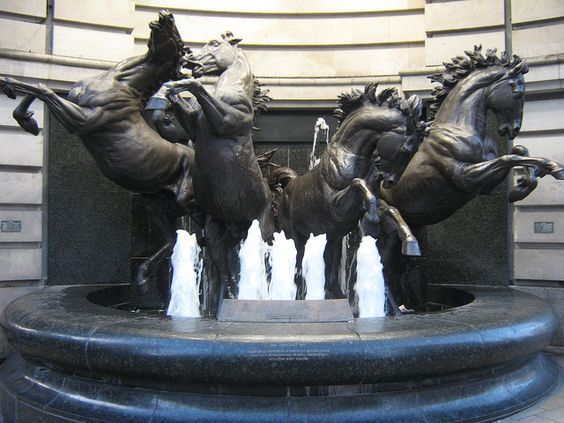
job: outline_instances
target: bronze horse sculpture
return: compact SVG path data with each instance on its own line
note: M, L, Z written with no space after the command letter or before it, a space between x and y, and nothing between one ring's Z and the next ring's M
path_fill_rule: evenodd
M511 154L499 156L495 140L487 133L486 118L488 110L492 110L497 118L499 135L508 135L510 139L515 138L521 128L525 88L523 75L528 71L526 63L516 55L511 60L507 55L497 56L495 50L488 50L484 57L481 52L481 47L475 47L474 51L466 51L466 57L460 56L447 63L445 71L431 76L432 80L441 83L434 91L434 107L438 110L427 137L407 167L401 180L392 187L381 186L380 196L389 204L397 208L414 232L419 228L443 221L478 195L489 193L506 178L513 167L526 167L525 176L509 194L509 201L521 200L536 187L536 178L551 175L557 179L564 179L564 169L559 163L542 158L527 157L527 150L521 146L515 146ZM382 234L379 243L388 282L396 296L401 296L399 289L399 280L405 260L399 254L399 241L394 231Z
M241 41L228 32L222 35L222 39L211 40L199 52L189 57L193 77L167 83L164 87L179 121L190 135L194 143L193 190L204 231L204 237L208 252L220 276L219 294L233 298L237 296L237 260L233 250L244 237L253 220L258 220L265 240L271 237L274 230L274 224L271 212L271 194L268 184L261 171L253 148L252 133L255 110L266 98L258 87L245 54L237 45ZM196 78L205 75L219 76L212 93L208 91ZM188 101L178 95L184 91L189 91L194 97Z
M161 12L157 21L150 22L151 34L148 44L148 52L144 55L126 59L99 75L79 81L73 85L66 100L42 84L32 85L5 77L0 78L0 88L10 97L26 95L19 107L14 111L14 115L22 127L29 132L37 133L37 125L27 108L36 97L45 102L53 115L70 131L77 133L103 174L112 181L125 188L140 193L154 221L164 234L167 244L141 266L137 282L138 291L147 292L152 265L168 252L170 243L174 242L177 217L188 214L192 198L190 170L194 159L194 151L185 145L167 141L151 128L141 113L144 101L165 81L179 78L180 62L185 53L183 44L172 15L167 12Z
M340 298L344 296L336 278L341 252L341 239L361 222L365 234L378 238L380 209L377 198L369 186L379 179L387 188L397 182L422 140L419 121L422 110L422 102L416 95L406 100L399 97L395 88L388 88L376 94L377 83L367 84L364 92L354 90L339 97L336 113L340 125L318 163L309 173L291 179L284 188L279 204L278 219L287 236L295 240L298 251L298 264L301 260L306 241L311 233L315 235L326 233L327 243L324 256L326 265L326 297ZM411 248L418 250L416 241L408 234L404 237L413 244ZM397 213L389 213L398 219L397 225L406 229ZM380 166L376 167L374 156L376 150Z

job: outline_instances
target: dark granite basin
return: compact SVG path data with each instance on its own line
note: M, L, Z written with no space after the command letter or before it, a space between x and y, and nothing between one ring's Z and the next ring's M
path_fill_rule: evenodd
M45 412L62 420L70 415L77 421L406 421L486 421L514 413L540 400L557 382L556 365L538 352L549 343L556 321L549 306L536 297L507 289L473 287L459 290L439 286L434 294L443 304L460 305L441 312L395 318L356 319L344 322L310 323L253 323L165 317L131 312L112 307L127 301L127 286L76 286L48 288L18 299L6 308L2 323L19 354L0 367L0 397L5 421L32 421ZM19 414L36 417L24 420Z

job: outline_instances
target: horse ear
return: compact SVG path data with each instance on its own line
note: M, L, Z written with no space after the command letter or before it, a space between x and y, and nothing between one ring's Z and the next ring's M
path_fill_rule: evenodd
M423 104L421 98L418 96L414 94L414 95L410 96L407 102L410 112L414 120L419 120L420 117L422 113L423 108Z
M376 81L371 83L370 83L365 86L365 93L370 101L375 101L376 99L376 91L378 84L378 82Z
M236 45L243 40L240 38L235 38L232 32L231 31L227 31L221 35L223 40L224 40L230 44L232 45Z
M523 74L527 73L529 69L527 64L523 59L518 56L514 55L514 60L508 73L510 77L511 76L515 76L519 74Z

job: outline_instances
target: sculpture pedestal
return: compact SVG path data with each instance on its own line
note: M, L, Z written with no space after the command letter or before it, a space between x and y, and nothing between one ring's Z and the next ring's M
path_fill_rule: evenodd
M322 300L294 301L271 301L249 300L238 300L224 299L218 317L218 321L228 322L267 323L318 323L341 322L352 322L354 318L348 300L344 299Z
M397 319L360 319L344 322L312 323L249 323L151 316L100 306L114 297L116 303L125 298L127 287L76 286L44 289L17 300L7 307L3 324L20 354L8 359L0 369L0 404L5 422L54 421L155 421L164 422L305 421L439 421L443 422L488 421L509 415L536 403L555 386L558 376L557 364L539 352L549 341L556 324L551 309L538 298L510 290L475 288L465 290L476 298L469 304L438 313L405 316Z

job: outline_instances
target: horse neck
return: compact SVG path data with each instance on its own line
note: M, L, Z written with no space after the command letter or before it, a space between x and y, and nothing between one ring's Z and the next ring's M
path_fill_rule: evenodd
M374 122L380 121L385 122L379 110L374 110L369 106L364 106L354 111L343 121L338 130L332 138L327 149L325 160L321 161L327 168L324 170L333 169L340 173L346 169L346 172L354 177L363 177L365 173L369 170L372 164L374 151L377 147L378 141L387 128L377 128L378 125L374 126Z
M232 65L221 74L215 88L217 92L232 94L234 92L241 93L252 99L254 87L254 78L250 68L250 66L243 52L238 50L237 56Z
M360 158L371 158L377 146L378 140L384 132L392 129L392 125L390 118L387 114L390 110L370 105L365 105L354 111L344 120L339 129L332 139L331 144L359 157Z
M486 118L487 114L486 101L486 94L488 85L481 84L477 85L475 80L470 77L460 82L447 96L441 105L434 121L433 128L435 130L443 126L455 127L460 131L466 132L474 136L477 135L483 138L486 136Z
M124 60L116 65L112 71L116 80L138 91L143 94L158 88L156 86L163 82L165 78L165 74L168 68L161 65L157 65L152 63L147 55L137 56Z

